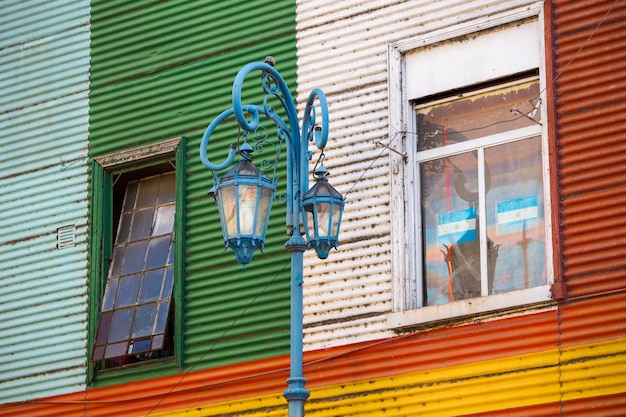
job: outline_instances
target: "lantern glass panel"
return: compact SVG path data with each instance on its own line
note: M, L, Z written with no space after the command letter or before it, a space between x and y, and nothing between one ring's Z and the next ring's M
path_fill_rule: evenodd
M332 221L331 236L337 237L339 233L339 223L341 215L342 207L340 204L332 204Z
M238 187L239 209L239 232L243 235L253 235L256 206L257 187L253 185L246 185L240 184Z
M310 206L311 210L306 210L307 239L308 237L309 241L312 238L316 237L316 228L315 221L314 206Z
M269 215L270 207L273 195L273 190L270 188L260 187L260 198L257 216L256 228L255 233L258 236L264 236L267 225Z
M237 234L237 221L236 208L237 202L235 198L235 185L231 186L227 186L220 189L217 195L219 207L222 211L222 215L221 217L225 227L228 236L232 236Z

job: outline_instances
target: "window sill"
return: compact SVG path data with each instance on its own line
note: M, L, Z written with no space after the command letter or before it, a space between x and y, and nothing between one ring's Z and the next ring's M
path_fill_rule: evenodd
M515 291L483 297L464 300L449 303L389 314L387 318L387 327L394 330L405 330L428 327L445 322L457 321L461 322L468 319L475 319L476 317L489 316L496 314L500 316L506 313L532 310L549 307L553 304L550 285Z
M171 356L147 361L124 365L119 367L100 370L96 371L94 380L90 383L90 387L95 388L113 385L128 382L135 382L141 380L170 375L180 372L180 368L177 367L175 357Z

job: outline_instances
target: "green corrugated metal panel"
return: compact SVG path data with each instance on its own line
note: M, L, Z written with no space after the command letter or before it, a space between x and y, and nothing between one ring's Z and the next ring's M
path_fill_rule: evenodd
M0 122L0 199L2 206L0 213L0 341L0 402L21 401L84 389L86 378L86 324L85 320L87 256L87 156L89 61L89 2L42 1L5 1L0 4Z
M92 57L92 70L99 75L93 79L93 88L118 82L120 78L137 77L162 72L163 68L184 66L192 62L223 57L229 62L228 53L255 45L266 45L271 39L284 39L285 35L295 33L295 1L279 1L255 0L240 2L175 0L164 2L160 1L146 2L142 5L125 2L94 1L92 8L93 37L92 46L95 52Z
M257 0L249 2L197 1L150 2L136 3L95 1L92 6L92 85L90 115L90 156L98 156L181 136L187 137L187 188L184 320L184 366L197 369L288 353L289 340L289 255L285 249L285 204L275 203L264 255L258 252L245 272L235 261L231 251L224 252L217 210L207 193L212 184L212 174L202 166L198 155L201 136L212 119L230 106L232 83L239 68L251 61L262 61L268 54L277 58L277 67L296 96L295 1ZM227 145L236 139L237 131L233 123L232 129L221 128L208 147L215 160L225 157ZM255 91L258 104L262 96L258 78L249 77L243 97L250 97L249 86ZM120 382L124 377L112 375L99 380L106 384ZM153 372L136 371L133 379L154 376ZM282 180L278 190L284 190L284 162ZM169 368L156 371L165 374L173 371Z

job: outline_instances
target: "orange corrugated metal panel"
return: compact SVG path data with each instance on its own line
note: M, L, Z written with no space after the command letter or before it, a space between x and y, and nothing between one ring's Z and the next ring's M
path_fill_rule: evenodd
M466 417L535 417L558 416L560 415L560 403L553 402L551 403L547 403L524 407L480 413L466 415Z
M594 416L611 417L624 416L626 408L626 393L621 394L602 396L566 401L562 403L562 415L566 417L585 417Z
M306 355L305 374L310 386L321 386L374 378L378 378L431 369L435 369L547 350L555 348L558 344L557 315L556 310L533 314L451 328L428 332L409 334L401 337L325 350ZM451 340L463 342L451 344Z
M626 134L626 52L626 2L611 0L578 1L553 0L553 16L556 86L556 105L559 172L559 187L562 199L561 212L563 240L562 252L564 275L569 297L573 297L619 290L624 286L626 259L626 179L626 143L622 140Z
M280 356L268 359L221 367L178 375L100 388L77 393L1 407L0 414L9 416L32 417L67 417L76 416L105 417L134 417L148 413L154 413L235 399L282 392L286 387L286 380L288 376L288 356Z
M561 306L559 315L560 325L560 338L562 347L566 347L622 338L626 337L626 293L618 293L613 295L583 300Z
M417 372L445 368L555 349L558 344L556 310L539 313L420 333L415 333L377 341L366 342L305 353L305 373L308 388L314 388ZM157 412L283 392L286 387L285 381L288 375L288 357L283 356L268 359L188 373L182 380L180 375L95 389L80 393L47 399L42 403L30 403L1 408L0 412L27 417L57 417L82 416L84 412L93 417L106 416L126 417L142 415L153 409ZM453 339L463 343L449 343Z
M544 417L548 416L579 417L600 416L604 417L623 416L626 408L626 394L617 394L615 395L599 396L560 402L556 403L548 403L525 407L482 413L467 415L467 417Z

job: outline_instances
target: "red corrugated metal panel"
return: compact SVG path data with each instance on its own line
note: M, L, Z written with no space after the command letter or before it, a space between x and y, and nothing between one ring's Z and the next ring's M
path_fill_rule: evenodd
M559 318L560 322L560 332L561 346L566 347L623 338L626 336L626 292L613 295L579 301L561 306Z
M626 273L626 192L626 118L626 25L626 2L613 0L576 1L554 0L554 32L557 130L559 155L559 186L562 199L562 215L564 276L570 297L623 289Z

